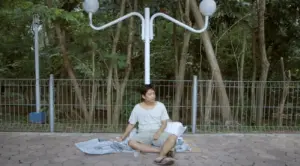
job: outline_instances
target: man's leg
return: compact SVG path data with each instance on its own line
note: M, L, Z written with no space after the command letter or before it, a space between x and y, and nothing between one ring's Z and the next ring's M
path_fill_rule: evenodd
M138 150L145 153L160 153L160 149L147 144L139 143L139 142L134 140L130 140L129 143L128 143L130 147L136 150Z
M177 137L178 136L173 135L169 135L169 136L165 142L164 143L160 152L160 157L165 157L170 150L172 150L172 148L176 145Z
M172 135L165 132L163 133L162 133L159 139L153 141L153 145L160 147L161 147L161 149L160 154L158 158L156 158L154 162L157 164L162 165L166 164L167 165L172 164L174 163L174 159L169 156L167 156L168 152L169 152L175 147L177 139L177 137L176 135Z
M160 153L160 148L158 148L151 146L152 142L152 138L153 138L152 134L149 132L141 132L131 138L128 143L128 145L132 148L136 150L138 150L142 152L149 153Z

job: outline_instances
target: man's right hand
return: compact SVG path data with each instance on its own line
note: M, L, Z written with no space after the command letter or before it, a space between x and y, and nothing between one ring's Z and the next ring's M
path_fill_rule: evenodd
M123 136L119 136L121 137L116 137L116 139L118 142L122 142L123 140Z
M120 142L124 141L127 137L134 127L134 125L132 124L128 124L127 129L126 127L125 133L121 136L116 138L117 141Z

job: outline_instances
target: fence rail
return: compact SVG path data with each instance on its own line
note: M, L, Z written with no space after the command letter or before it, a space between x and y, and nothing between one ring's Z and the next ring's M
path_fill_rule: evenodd
M224 81L224 84L208 80L200 80L196 81L190 80L181 81L165 80L152 80L156 90L157 99L165 104L169 112L170 118L178 117L178 120L188 127L189 133L193 129L195 133L228 132L297 132L300 128L300 82L273 82L246 81L242 82L234 81ZM45 112L47 116L46 121L41 124L30 123L29 116L30 112L35 112L35 80L23 79L24 80L2 79L0 82L1 91L0 100L0 131L30 131L49 132L51 127L50 119L51 107L54 111L53 124L52 129L56 132L121 132L126 127L128 118L134 105L140 101L140 95L137 90L143 83L143 81L133 80L128 81L123 93L121 88L122 80L113 80L112 89L112 93L108 93L106 80L73 80L53 79L53 86L49 83L52 79L44 79L40 80L41 104L41 112ZM226 91L226 95L220 93L223 87ZM180 85L184 85L182 91L180 91ZM226 105L226 98L230 105ZM52 98L49 92L53 92ZM262 90L263 93L258 93ZM261 87L265 84L264 88Z

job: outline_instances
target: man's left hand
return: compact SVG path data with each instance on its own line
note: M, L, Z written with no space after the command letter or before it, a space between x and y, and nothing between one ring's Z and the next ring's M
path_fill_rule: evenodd
M155 133L153 137L154 140L158 140L161 134L161 132L159 131Z

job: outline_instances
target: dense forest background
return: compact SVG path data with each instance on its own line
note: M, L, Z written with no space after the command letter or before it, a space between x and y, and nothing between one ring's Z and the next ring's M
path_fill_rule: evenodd
M300 73L299 67L300 61L300 56L299 0L216 0L217 10L210 20L209 29L200 35L191 33L164 19L156 19L155 24L155 36L151 44L151 78L158 88L158 95L162 101L166 102L173 120L181 120L188 124L190 120L184 121L183 117L190 119L192 77L197 74L199 81L199 124L215 124L238 121L246 125L256 125L260 126L265 123L264 116L273 119L269 124L283 125L284 114L289 111L293 120L297 119L297 109ZM16 98L22 104L34 103L34 80L21 82L21 79L35 79L34 62L34 35L32 31L32 14L39 14L41 21L41 29L39 33L40 53L40 77L46 81L52 73L57 80L56 85L56 115L58 119L75 119L91 123L120 124L122 120L127 118L133 106L139 99L139 95L134 89L144 82L144 44L140 36L141 30L139 18L128 19L116 26L100 31L96 31L89 27L88 14L82 10L82 0L0 0L0 20L1 24L0 35L0 68L2 99L2 104L16 103ZM163 12L195 28L203 26L203 17L199 10L199 0L100 0L100 9L94 16L94 25L100 25L111 21L131 11L144 12L144 7L150 7L152 13ZM34 106L18 106L20 116L34 110ZM1 115L8 115L7 110L16 110L16 106L6 106ZM47 103L48 90L42 89L42 100ZM19 79L18 86L11 85L12 79ZM286 107L287 103L291 103L293 107L292 111ZM213 114L214 107L220 115ZM13 93L18 93L18 97L11 97ZM212 116L217 116L217 121L212 120Z

